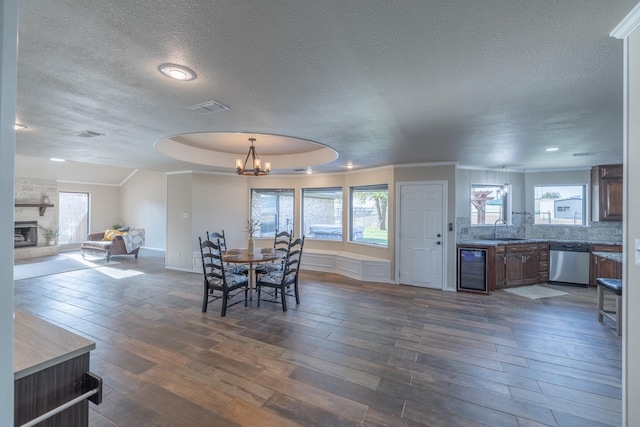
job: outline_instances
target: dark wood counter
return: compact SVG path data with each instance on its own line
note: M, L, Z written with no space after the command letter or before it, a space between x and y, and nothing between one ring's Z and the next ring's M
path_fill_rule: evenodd
M89 352L95 348L94 342L23 311L16 310L14 326L14 351L15 425L21 425L87 392L86 375L89 371ZM88 403L86 399L37 425L41 426L56 425L68 425L79 426L88 425Z

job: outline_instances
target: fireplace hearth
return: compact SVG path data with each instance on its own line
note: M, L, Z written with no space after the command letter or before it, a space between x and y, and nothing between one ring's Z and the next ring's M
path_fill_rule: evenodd
M16 221L14 224L14 248L20 248L24 247L37 246L38 239L37 234L38 225L36 221Z

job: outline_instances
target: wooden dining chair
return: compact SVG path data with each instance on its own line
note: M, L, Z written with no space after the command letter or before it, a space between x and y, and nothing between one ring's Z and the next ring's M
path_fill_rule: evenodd
M221 230L221 232L211 232L213 233L206 232L207 240L214 241L217 239L220 241L222 253L226 253L228 248L227 246L225 234L224 230ZM247 265L240 264L236 264L226 263L226 271L231 273L236 274L248 275L249 269Z
M286 231L277 232L277 230L274 239L273 248L276 253L281 259L277 261L272 261L260 264L255 267L255 275L265 274L271 271L278 270L282 270L284 261L290 246L293 235Z
M286 297L289 296L295 296L296 304L300 304L298 280L300 265L304 243L304 236L290 243L281 269L276 269L256 276L257 300L257 305L259 308L261 300L262 288L270 288L273 292L269 293L269 298L262 301L281 303L283 311L287 311ZM281 298L278 301L278 292Z
M203 313L207 311L207 307L209 303L222 298L221 317L226 316L227 308L242 302L241 299L229 305L229 300L241 293L244 288L244 303L247 307L249 284L248 275L235 274L225 271L225 264L222 259L223 252L221 248L222 244L218 238L214 241L208 240L203 241L199 236L199 244L201 253L204 279L204 293L202 309Z

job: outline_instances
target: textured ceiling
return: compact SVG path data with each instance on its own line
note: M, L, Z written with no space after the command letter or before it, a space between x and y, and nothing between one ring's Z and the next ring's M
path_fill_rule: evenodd
M339 171L350 161L357 167L451 161L466 166L515 169L573 168L622 161L622 42L607 35L635 5L638 0L437 0L390 1L366 0L229 0L225 1L127 0L20 0L17 118L29 128L16 134L16 152L34 157L61 157L73 161L157 170L225 170L171 159L153 148L162 138L189 133L214 132L270 133L311 140L336 150L340 157L316 171ZM188 66L196 72L198 78L189 82L174 81L159 73L158 66L166 61ZM185 108L213 100L229 106L230 110L204 115ZM97 131L105 136L87 139L71 135L82 130ZM543 152L550 145L561 148L554 154Z

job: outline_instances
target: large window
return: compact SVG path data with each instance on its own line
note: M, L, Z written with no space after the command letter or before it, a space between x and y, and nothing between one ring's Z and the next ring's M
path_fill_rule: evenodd
M294 200L294 189L252 189L251 194L251 218L260 221L261 225L256 237L271 237L275 236L276 231L286 231L293 232Z
M85 241L89 232L89 193L65 192L59 192L59 231L58 244L64 244L79 243Z
M535 207L534 224L586 225L586 195L587 185L548 185L546 186L534 186Z
M510 212L509 185L477 184L471 184L470 200L471 204L471 225L493 225L498 221L503 221L507 224L509 216L507 212Z
M350 241L384 246L388 246L388 185L381 185L358 187L351 187L350 192L351 221L350 222Z
M309 238L331 240L342 240L342 199L343 193L342 188L315 188L313 189L303 189L303 234Z

